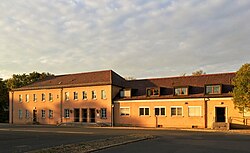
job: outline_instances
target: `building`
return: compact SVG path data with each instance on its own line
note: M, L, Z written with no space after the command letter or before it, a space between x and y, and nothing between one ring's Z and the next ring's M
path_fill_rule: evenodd
M54 76L36 82L21 88L16 89L10 92L10 123L15 124L29 124L33 123L48 124L74 123L87 124L101 124L101 125L155 127L174 127L201 128L228 127L229 123L247 125L249 112L241 113L234 106L230 92L233 88L231 82L236 73L208 74L210 75L173 77L149 79L132 80L128 81L111 70L102 71L74 74Z

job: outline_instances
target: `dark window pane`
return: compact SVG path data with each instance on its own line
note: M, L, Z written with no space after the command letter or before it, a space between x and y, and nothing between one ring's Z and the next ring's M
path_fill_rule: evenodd
M159 110L159 108L155 108L155 115L160 115Z
M144 108L140 108L139 111L140 109L140 114L138 115L144 115Z
M145 108L145 115L149 115L149 108Z
M171 108L171 115L174 116L176 115L176 108Z
M165 108L161 108L161 115L165 115Z

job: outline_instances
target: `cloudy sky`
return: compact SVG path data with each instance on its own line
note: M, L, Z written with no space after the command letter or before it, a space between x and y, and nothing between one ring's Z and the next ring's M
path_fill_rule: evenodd
M138 78L173 76L180 75L184 73L190 74L194 71L201 69L208 73L228 72L235 71L243 64L250 62L250 0L2 0L0 4L0 77L5 79L9 77L13 74L18 74L27 73L35 71L40 72L49 72L55 74L62 74L84 72L90 71L112 69L124 77L131 76Z

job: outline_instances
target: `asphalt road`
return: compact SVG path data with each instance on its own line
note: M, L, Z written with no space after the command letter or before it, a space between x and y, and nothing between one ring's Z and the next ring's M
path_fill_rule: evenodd
M198 132L175 130L163 130L141 129L123 129L101 128L68 127L42 126L4 126L0 125L0 153L17 152L24 152L49 147L65 144L69 144L83 142L116 136L139 133L145 133L155 135L157 138L150 140L142 141L130 144L123 145L99 151L103 153L123 153L132 152L141 153L139 152L148 153L156 152L159 153L177 153L181 152L190 153L235 153L250 153L250 135L229 134L217 132Z

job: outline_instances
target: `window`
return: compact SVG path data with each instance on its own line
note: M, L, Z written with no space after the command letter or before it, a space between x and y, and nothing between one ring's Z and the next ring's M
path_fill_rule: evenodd
M159 96L160 92L159 93L159 89L155 88L150 88L146 90L146 93L148 97L151 96L159 95L157 96Z
M92 99L96 99L96 91L92 91Z
M250 107L244 107L244 117L247 117L245 116L249 117L250 115Z
M18 110L18 115L19 119L22 119L22 110Z
M22 95L19 95L19 102L22 102Z
M188 88L186 87L179 87L174 89L174 94L177 95L188 95Z
M52 118L53 118L53 110L49 110L49 116L47 117Z
M65 100L68 101L69 99L69 92L65 92Z
M190 117L195 116L201 116L201 106L188 106L188 114Z
M88 92L84 91L82 92L83 96L82 98L85 100L87 99L87 93Z
M120 115L123 116L129 116L130 114L130 108L128 107L121 107L120 110Z
M105 90L101 90L101 99L106 99L106 91Z
M51 93L49 93L49 101L53 101L53 94Z
M205 88L206 92L204 93L209 94L221 94L221 85L207 85Z
M140 107L139 110L139 115L142 116L148 116L149 114L149 107Z
M35 94L33 94L33 101L36 102L37 100L37 95Z
M29 112L27 109L25 112L25 118L28 119L29 119L29 115L30 117Z
M45 118L45 110L41 110L41 117L44 118Z
M74 100L78 100L78 92L74 92Z
M107 109L105 108L101 108L101 117L102 119L106 119L107 117Z
M25 97L26 102L29 102L29 94L26 94Z
M160 116L165 116L166 113L165 108L166 107L155 107L155 115Z
M69 118L70 116L70 110L68 109L64 109L64 116L65 118Z
M172 106L171 109L171 116L182 116L182 107L180 106Z
M45 95L46 94L42 93L42 101L45 101Z

